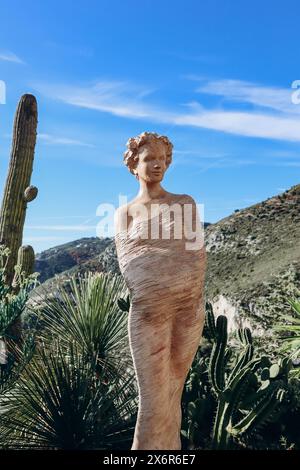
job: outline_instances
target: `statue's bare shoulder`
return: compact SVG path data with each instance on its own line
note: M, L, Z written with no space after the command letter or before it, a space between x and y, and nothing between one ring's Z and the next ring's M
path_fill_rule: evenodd
M191 200L194 200L191 198L192 197L185 194L178 194L167 192L163 195L164 196L154 199L153 200L154 203L174 203L184 198ZM125 206L128 210L129 209L136 204L146 204L146 205L151 203L151 201L145 201L139 197L136 197L126 205L123 206L126 211Z
M116 233L117 233L127 227L133 222L133 218L136 214L136 207L140 204L144 204L147 208L151 203L151 201L143 201L141 198L137 197L131 201L123 205L116 209L115 214L115 229ZM177 203L186 204L191 204L194 206L196 206L194 199L190 196L186 194L177 194L166 192L162 198L153 199L153 203L169 204L172 205Z
M187 194L181 194L180 196L179 194L179 199L183 200L185 202L189 202L195 204L195 201L193 197Z
M194 208L196 205L196 203L193 197L187 194L174 194L173 196L172 194L171 204L173 204L180 203L181 205L186 204L191 204Z

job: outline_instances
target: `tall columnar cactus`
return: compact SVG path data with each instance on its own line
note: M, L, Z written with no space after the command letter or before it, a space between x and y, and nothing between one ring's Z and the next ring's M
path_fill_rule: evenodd
M15 294L19 289L19 278L22 272L24 273L26 277L33 273L34 267L35 257L33 248L29 245L24 245L19 248L18 253L17 263L19 271L20 272L16 271L13 279L12 286Z
M0 244L9 248L10 252L5 271L5 283L10 286L13 291L17 291L14 284L15 266L18 260L18 252L22 244L23 232L27 207L27 203L35 199L37 195L38 189L34 186L29 185L33 168L34 153L36 141L37 127L37 103L35 97L30 94L25 94L20 98L14 120L13 137L11 155L8 174L6 181L0 215ZM34 259L34 253L33 248L28 246L20 251L20 262L24 265L25 271L28 267L32 271ZM21 331L21 319L18 318L10 333L19 342Z
M30 185L30 181L33 167L34 153L36 141L37 119L37 103L35 97L30 94L24 94L20 100L17 109L14 122L12 148L9 169L5 187L0 216L0 243L8 247L11 253L6 267L5 278L7 284L11 285L14 275L14 267L17 262L18 250L22 244L23 230L25 219L27 203L35 199L38 191L36 187Z
M33 247L29 245L25 245L20 247L18 251L17 266L11 287L14 294L18 294L20 287L20 280L21 282L24 274L26 278L33 273L35 259ZM11 326L9 331L13 341L17 341L21 346L22 340L22 325L21 316L19 316Z
M221 314L216 321L210 304L207 313L207 326L214 343L210 358L208 370L210 382L218 403L213 432L213 448L220 449L225 449L229 447L233 436L237 436L248 432L267 418L283 397L288 371L291 365L288 359L272 364L269 358L263 357L257 359L253 358L253 349L251 333L248 328L238 330L238 336L243 347L242 352L228 368L228 362L231 356L231 349L227 342L227 318Z

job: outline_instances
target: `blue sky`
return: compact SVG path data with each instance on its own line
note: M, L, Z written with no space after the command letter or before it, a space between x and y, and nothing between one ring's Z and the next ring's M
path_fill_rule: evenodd
M86 236L96 236L96 226L100 219L96 214L98 204L105 203L118 204L120 194L131 200L138 192L138 183L122 162L128 138L147 130L167 135L174 144L173 162L164 178L163 187L170 192L191 194L199 204L204 204L204 217L206 222L216 222L234 211L272 196L300 182L300 105L292 104L292 81L299 79L299 29L300 3L295 1L272 1L152 0L72 0L1 0L0 5L0 79L6 83L6 104L0 104L0 185L3 192L9 159L12 122L18 99L23 93L30 92L37 96L39 111L38 137L31 183L39 188L38 198L28 205L23 242L32 245L37 252L50 247Z

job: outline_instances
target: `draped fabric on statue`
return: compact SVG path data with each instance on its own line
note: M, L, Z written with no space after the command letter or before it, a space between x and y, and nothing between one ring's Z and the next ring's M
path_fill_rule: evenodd
M196 249L187 249L192 240L186 238L184 231L184 220L181 239L176 239L174 235L175 219L168 216L168 209L161 208L161 213L149 219L134 223L129 230L119 231L115 236L116 247L120 269L130 293L131 301L128 323L129 341L139 389L139 408L132 449L180 449L181 399L184 383L201 338L204 318L204 280L206 261L205 249L202 242ZM194 204L193 227L202 233L198 211ZM159 227L158 239L151 237L151 227ZM178 199L183 214L183 204L192 200L184 196ZM163 238L169 233L169 238Z

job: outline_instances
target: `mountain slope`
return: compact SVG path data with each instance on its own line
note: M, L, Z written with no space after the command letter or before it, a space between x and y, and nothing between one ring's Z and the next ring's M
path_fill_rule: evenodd
M297 295L300 288L300 184L281 194L237 212L208 227L205 234L209 263L206 281L206 296L212 300L218 313L231 311L231 318L232 328L246 322L264 334L266 329L276 320L277 316L283 309L287 309L286 299L291 296Z
M214 224L205 224L205 240L208 262L206 277L206 299L211 301L217 314L225 313L229 320L229 325L231 329L247 324L258 334L266 334L281 312L289 310L286 299L300 294L300 184L283 193L242 210L238 211ZM115 244L113 239L84 238L46 251L38 255L35 270L41 272L40 280L49 279L41 285L41 289L51 291L54 282L65 282L73 274L90 270L120 272L116 256Z

